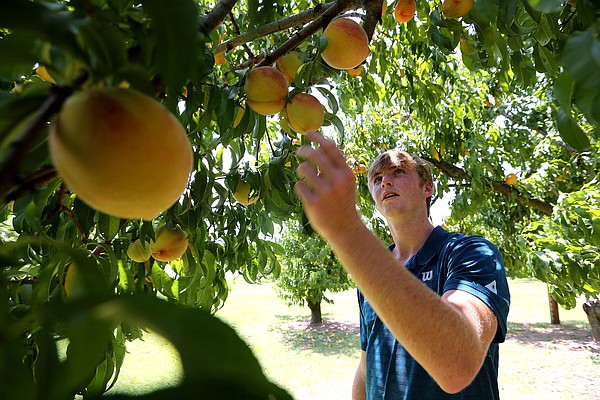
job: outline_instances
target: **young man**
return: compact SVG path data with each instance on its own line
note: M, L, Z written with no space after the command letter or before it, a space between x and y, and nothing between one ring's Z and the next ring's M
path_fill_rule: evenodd
M365 226L357 211L354 175L347 166L343 155L333 142L313 131L306 135L308 139L317 143L318 147L302 146L297 155L307 160L298 167L299 181L295 188L304 205L305 211L312 225L328 242L359 288L362 355L353 385L353 399L416 399L420 400L463 399L498 399L498 343L504 341L510 296L501 257L496 247L482 238L449 233L432 225L429 219L429 205L433 190L430 166L427 162L403 152L393 151L380 155L368 171L369 187L377 209L386 218L394 243L388 248Z

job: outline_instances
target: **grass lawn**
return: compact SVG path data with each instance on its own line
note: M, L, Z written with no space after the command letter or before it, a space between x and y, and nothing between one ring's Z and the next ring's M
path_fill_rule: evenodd
M333 295L334 305L322 304L325 323L320 327L313 327L307 324L310 314L308 308L288 307L275 294L271 284L250 285L237 278L231 285L231 292L225 306L217 315L232 325L252 348L270 378L285 388L298 400L329 399L350 399L352 381L359 357L356 295L353 290ZM513 299L509 316L509 334L506 342L501 345L500 376L501 398L510 400L539 399L550 400L557 399L600 400L600 347L592 341L586 317L580 306L570 311L561 309L561 326L550 326L546 291L543 283L525 280L514 280L509 283ZM143 340L128 344L128 354L119 380L111 392L139 394L177 383L182 377L178 356L168 342L156 335L148 334Z

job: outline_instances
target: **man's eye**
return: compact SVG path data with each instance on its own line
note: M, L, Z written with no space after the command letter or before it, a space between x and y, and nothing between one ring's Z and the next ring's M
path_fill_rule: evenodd
M400 169L396 169L395 172L396 175L400 175L400 174L404 173L404 170Z
M381 182L382 178L381 176L377 176L372 180L376 183L377 183Z

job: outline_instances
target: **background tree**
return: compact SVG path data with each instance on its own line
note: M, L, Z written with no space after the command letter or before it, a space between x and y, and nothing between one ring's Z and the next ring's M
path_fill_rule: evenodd
M0 366L1 398L72 398L76 392L91 397L104 392L118 376L127 340L139 339L142 326L152 326L176 344L182 355L198 343L196 331L189 332L191 319L206 345L183 360L187 379L177 393L162 393L164 398L179 397L196 382L224 395L286 398L286 394L267 381L256 362L236 335L209 314L223 305L227 295L226 273L241 274L250 282L279 270L278 247L272 243L276 226L291 218L301 220L301 208L293 192L296 147L304 141L287 130L277 115L266 117L249 109L244 87L248 70L272 64L294 48L303 62L290 86L290 96L300 92L318 93L325 107L323 130L357 160L371 160L380 149L399 145L430 158L438 170L438 194L455 193L448 225L460 231L487 234L500 244L511 276L536 276L549 282L553 297L568 307L580 293L592 298L600 292L599 268L590 253L598 243L597 197L592 193L598 169L599 95L599 6L592 0L565 3L560 0L478 0L462 19L444 17L441 0L419 1L414 16L404 24L394 20L392 3L382 17L382 1L341 0L333 2L262 0L216 2L149 0L103 0L49 1L3 0L0 4L0 160L1 280ZM184 127L194 154L190 179L179 201L152 220L116 217L93 209L65 184L51 161L47 143L50 129L64 102L80 93L105 87L131 88L163 103ZM372 50L358 78L327 65L320 55L328 44L320 32L341 13L361 21ZM161 225L184 230L188 247L180 259L168 262L152 258L139 263L126 255L130 242L151 242ZM359 206L376 231L383 225L374 215L363 177L359 176ZM79 296L69 297L64 283L69 272L78 270ZM518 184L511 186L504 182L507 171L518 174ZM112 169L116 180L131 172L131 168ZM148 154L143 163L161 163L162 157ZM222 369L205 362L207 356L223 362ZM240 367L230 374L225 373L228 362Z
M311 324L322 324L321 301L332 304L332 300L327 297L327 292L335 293L347 290L353 286L351 279L340 264L327 243L317 234L313 232L307 232L304 226L298 222L291 221L286 227L279 242L283 248L283 254L280 258L281 274L275 279L277 294L290 305L308 306L311 311Z

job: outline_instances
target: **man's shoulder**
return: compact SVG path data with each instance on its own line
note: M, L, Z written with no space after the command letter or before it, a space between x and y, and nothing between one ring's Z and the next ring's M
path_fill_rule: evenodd
M497 251L497 246L488 239L480 235L460 233L458 232L448 232L448 235L445 240L443 246L448 249L460 249L469 247L473 248L480 247L487 247L493 250L493 251Z

